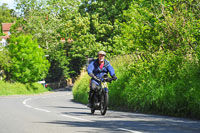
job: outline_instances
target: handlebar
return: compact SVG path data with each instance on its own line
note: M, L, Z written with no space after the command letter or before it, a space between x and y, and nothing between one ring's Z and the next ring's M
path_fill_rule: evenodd
M112 80L117 80L117 78L118 77L114 76L111 78L108 77L108 74L104 74L102 78L99 78L94 75L95 74L90 74L90 76L94 79L99 82L110 82L111 84Z

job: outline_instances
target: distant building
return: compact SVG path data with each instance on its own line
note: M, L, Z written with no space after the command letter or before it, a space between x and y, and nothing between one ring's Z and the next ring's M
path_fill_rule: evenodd
M1 42L3 46L6 46L7 44L7 40L10 36L11 35L10 31L10 27L13 26L11 25L15 23L2 23L2 33L6 35L4 36L0 36L0 44Z

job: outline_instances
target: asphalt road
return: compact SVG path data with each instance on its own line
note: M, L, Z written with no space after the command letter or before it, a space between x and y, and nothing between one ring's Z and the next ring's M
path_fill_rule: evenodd
M87 132L96 133L113 133L122 132L143 133L141 132L148 133L200 133L200 121L187 119L170 117L135 113L120 112L108 110L105 116L100 116L100 111L96 111L94 115L90 114L90 110L86 106L82 104L76 103L72 101L73 97L71 91L62 90L43 94L27 96L0 96L0 133L89 133Z

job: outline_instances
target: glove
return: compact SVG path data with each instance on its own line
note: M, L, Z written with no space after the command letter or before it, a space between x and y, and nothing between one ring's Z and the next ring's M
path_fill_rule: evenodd
M113 80L117 80L117 78L114 74L112 77Z
M102 80L98 78L99 77L94 76L93 78L97 81L100 82Z
M92 73L90 74L88 75L97 81L99 82L102 81L98 78Z
M106 81L112 83L110 82L114 79L111 78L108 78Z
M90 73L89 76L93 78L95 75L92 73Z

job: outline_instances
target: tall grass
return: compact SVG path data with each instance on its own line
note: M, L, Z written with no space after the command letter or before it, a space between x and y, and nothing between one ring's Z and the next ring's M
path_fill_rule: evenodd
M41 84L37 83L29 84L13 83L6 82L2 81L0 81L0 93L1 97L3 95L20 95L35 94L46 92L50 90L49 88L44 88Z

